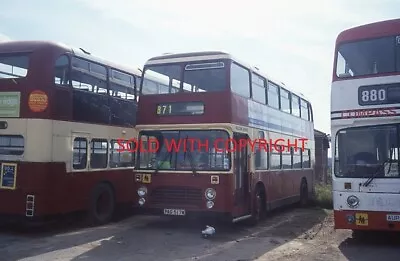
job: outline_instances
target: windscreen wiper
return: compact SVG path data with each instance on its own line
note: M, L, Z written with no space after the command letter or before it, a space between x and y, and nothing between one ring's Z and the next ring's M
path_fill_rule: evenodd
M154 173L154 175L158 173L159 169L160 169L162 164L164 164L165 160L169 157L171 156L171 155L172 149L170 152L169 150L163 158L161 162L161 164L157 164L156 169L155 168L153 175ZM158 163L161 161L156 162Z
M372 181L376 178L379 173L382 167L383 169L385 165L387 162L391 162L390 163L388 171L388 174L390 171L392 158L393 150L390 150L390 154L389 158L384 161L381 165L379 165L375 173L369 178L367 180L363 185L365 187L369 186Z
M189 160L189 164L190 163L193 174L193 175L197 175L198 173L196 171L196 166L195 168L193 157L190 149L188 150L187 151ZM185 143L186 143L188 139L188 135L185 139ZM186 151L185 152L186 154Z

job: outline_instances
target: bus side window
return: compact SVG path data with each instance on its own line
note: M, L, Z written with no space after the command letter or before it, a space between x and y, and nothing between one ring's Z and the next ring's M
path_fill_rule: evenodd
M306 120L311 121L310 118L310 116L309 107L306 101L302 99L301 100L300 106L301 108L300 112L301 114L301 118Z
M99 94L107 94L107 70L105 66L101 65L82 59L73 56L72 61L72 70L71 72L72 88L84 91L88 91Z
M73 148L73 169L77 170L81 170L86 168L87 164L87 142L86 138L84 138L78 137L74 139Z
M238 94L244 97L249 98L250 96L250 74L249 70L233 62L232 61L231 68L231 73L230 71L231 77L231 89L233 92Z
M280 108L279 103L280 98L279 95L279 87L276 85L270 82L268 82L267 93L267 97L268 105L273 108L279 109Z
M134 76L123 72L112 69L111 71L110 84L110 95L119 98L124 99L128 99L128 94L133 94L134 92L134 87L135 81ZM130 96L131 100L135 99Z
M397 63L396 67L397 71L400 71L400 36L396 36L396 57L397 55L396 59Z
M292 165L294 169L301 169L302 164L301 159L301 150L303 149L295 147L297 148L292 148L292 151L293 155L292 160L293 164Z
M124 147L121 147L116 140L111 140L110 157L109 162L110 160L110 168L130 167L134 167L135 165L135 155L134 151L130 152L129 149L134 150L135 148L133 142L127 143L129 142L125 140L123 143Z
M276 170L277 169L281 169L282 162L281 157L281 153L282 147L279 145L273 147L276 147L272 149L270 153L270 169Z
M293 94L291 94L291 109L292 115L294 115L298 117L300 117L300 106L299 97Z
M55 64L54 73L54 83L59 86L68 86L70 83L70 66L69 57L66 55L62 55L56 60Z
M306 103L308 104L309 116L309 121L313 122L313 112L312 107L310 103Z
M110 120L112 116L112 113L110 109L110 101L107 88L107 68L104 66L91 61L75 57L71 57L71 75L72 95L72 120L75 121L103 124L110 124Z
M290 147L284 146L280 147L283 149L281 153L282 154L281 159L282 157L282 169L291 169L292 167L292 155Z
M256 101L263 103L261 104L266 104L266 87L265 89L266 84L266 80L262 77L254 73L252 73L252 98Z
M255 146L255 166L256 170L267 170L269 166L268 159L268 153L269 149L268 145L265 140L265 136L263 131L259 131L258 137L258 141L256 141Z
M109 145L107 140L105 139L92 139L91 142L90 166L90 168L95 169L106 168L108 162L107 158L108 146Z
M302 168L309 168L311 167L310 154L310 149L304 149L302 152Z
M280 96L281 110L288 113L291 113L290 106L290 99L289 92L286 90L282 88L280 90Z

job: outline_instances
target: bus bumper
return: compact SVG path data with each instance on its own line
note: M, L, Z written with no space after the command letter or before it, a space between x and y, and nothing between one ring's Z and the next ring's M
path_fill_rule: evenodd
M400 231L400 212L394 212L372 211L363 211L359 210L355 211L351 210L334 210L334 219L335 229L341 229L364 230L389 231Z
M221 219L225 221L231 217L231 214L227 212L223 212L208 210L209 211L201 210L187 210L182 213L182 211L173 211L176 209L168 209L148 207L134 207L134 210L135 214L141 215L164 216L179 218L196 218L217 219Z

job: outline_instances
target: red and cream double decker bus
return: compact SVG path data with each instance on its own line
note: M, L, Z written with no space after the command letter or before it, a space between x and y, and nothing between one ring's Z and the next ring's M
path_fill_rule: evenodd
M400 231L400 175L399 171L400 121L400 19L379 22L360 26L341 32L337 38L334 62L333 80L331 90L331 121L332 139L336 148L332 151L333 161L333 192L335 227L339 229L351 229L358 233L367 230L395 230Z
M133 176L132 172L135 162L134 153L118 153L117 138L137 136L135 129L137 106L136 84L140 81L141 71L132 70L101 60L80 49L75 49L55 43L34 41L17 41L0 43L0 157L1 167L0 190L0 213L2 217L22 217L28 220L42 219L48 216L86 210L94 223L103 223L109 221L118 203L131 203L134 197L132 190Z
M137 151L137 165L135 177L137 184L137 208L143 212L158 215L185 216L195 214L224 216L235 222L248 219L255 221L259 220L267 210L299 201L305 203L313 192L314 136L312 109L309 102L280 83L272 80L258 70L240 62L227 53L221 52L195 52L166 55L149 59L144 66L138 115L138 141L142 145ZM158 79L156 84L147 82L153 79ZM306 139L303 151L301 141Z

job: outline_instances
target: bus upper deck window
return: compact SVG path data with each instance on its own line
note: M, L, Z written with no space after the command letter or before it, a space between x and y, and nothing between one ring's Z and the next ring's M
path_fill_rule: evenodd
M29 56L26 54L0 54L0 79L13 79L26 77L28 69L29 60Z

